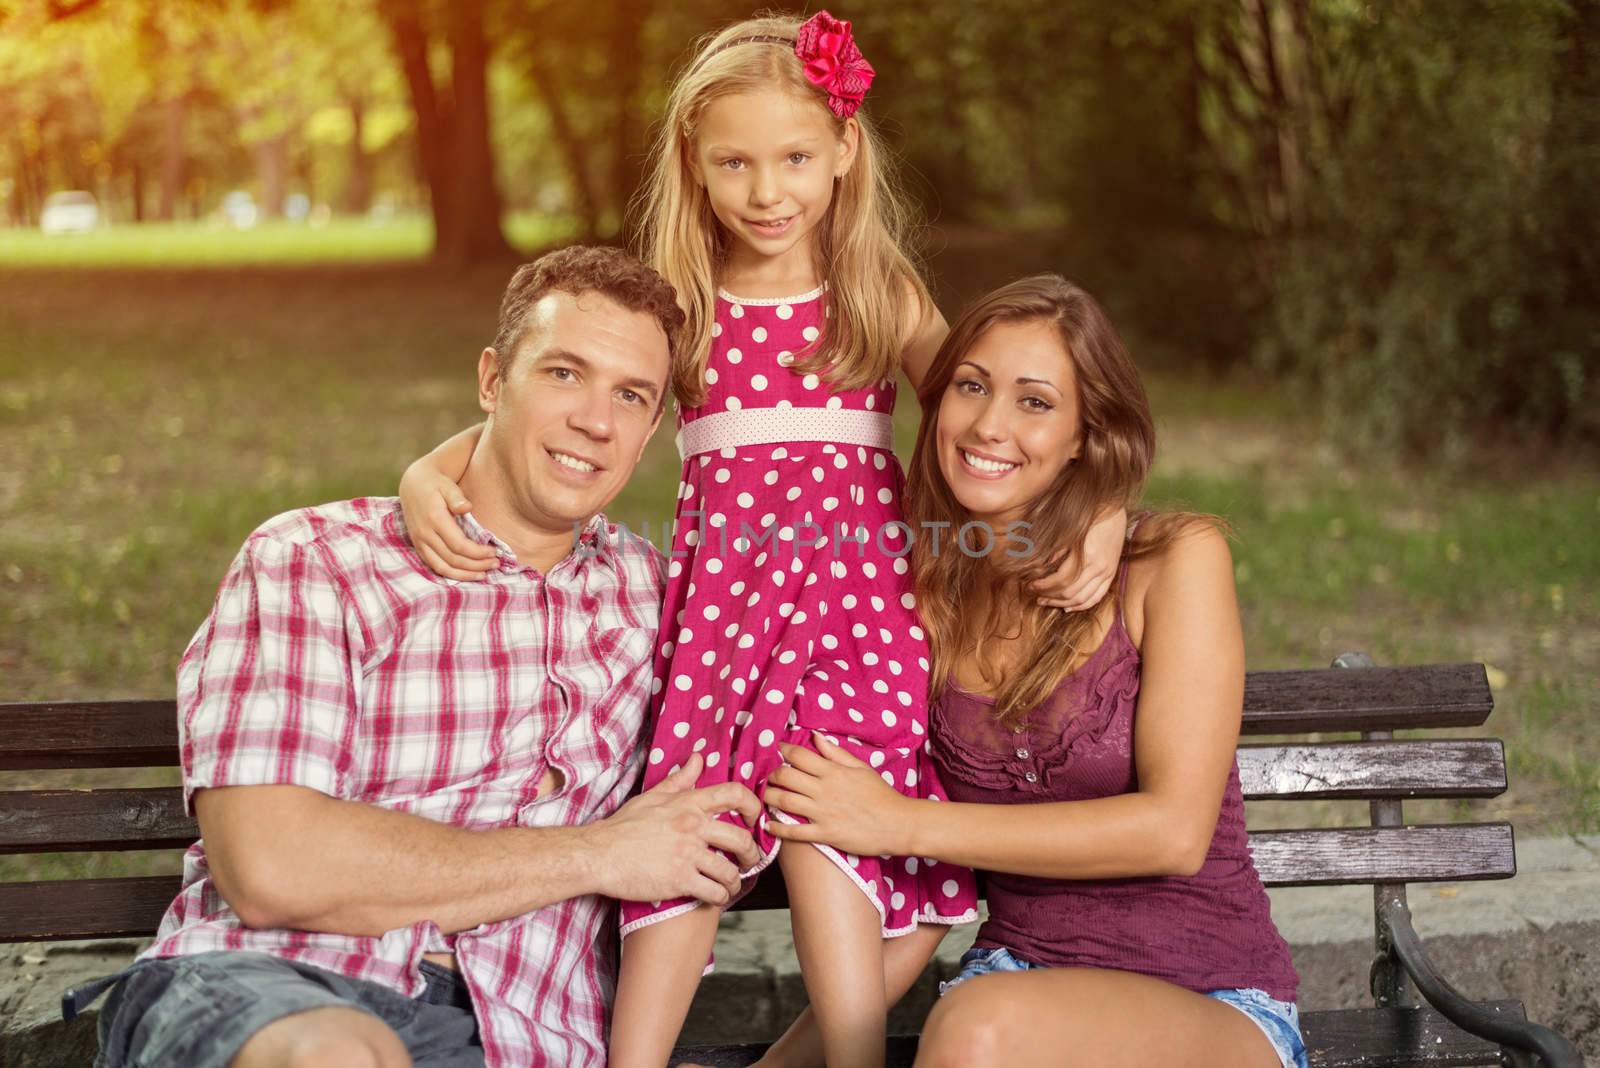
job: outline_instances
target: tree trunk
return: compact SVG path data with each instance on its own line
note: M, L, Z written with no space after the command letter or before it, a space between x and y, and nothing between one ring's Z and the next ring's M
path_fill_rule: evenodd
M545 105L550 118L555 142L565 162L569 186L573 195L575 207L583 223L581 241L591 242L598 238L599 213L590 176L588 145L574 128L560 88L541 59L535 55L530 58L528 72Z
M428 186L435 229L433 257L438 262L457 265L511 253L500 226L500 199L495 185L488 110L487 71L489 47L484 27L484 0L459 0L448 6L448 24L452 58L451 99L441 102L427 62L428 35L416 0L383 0L381 7L405 76L417 121L418 153Z
M458 265L511 254L511 250L501 230L501 202L495 180L493 151L491 147L487 71L490 48L485 30L485 0L453 0L448 9L449 36L451 45L453 106L450 126L454 172L451 183L453 240L435 248L435 258Z
M260 190L260 206L261 216L266 219L281 219L284 214L288 175L288 158L287 135L281 134L257 142L252 147Z
M353 127L348 163L349 172L345 194L345 209L352 214L364 214L370 209L372 181L372 160L363 146L365 101L358 95L349 101Z
M163 143L159 178L160 190L156 218L168 222L175 220L179 200L182 195L185 166L184 133L187 106L186 97L178 96L164 102Z
M129 160L129 169L131 193L132 222L141 223L145 221L145 177L143 163L135 156Z
M617 213L618 230L626 240L634 235L627 233L627 210L642 178L645 155L643 116L638 105L637 96L644 63L642 42L643 28L652 8L652 0L617 0L613 18L612 46L608 54L617 77L615 82L617 109L614 129L610 189L612 207Z

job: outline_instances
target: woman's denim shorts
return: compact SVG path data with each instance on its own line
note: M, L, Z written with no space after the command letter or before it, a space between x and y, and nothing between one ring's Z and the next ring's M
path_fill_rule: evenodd
M1230 1005L1244 1013L1259 1027L1278 1054L1283 1068L1308 1068L1306 1049L1300 1029L1297 1005L1273 999L1259 988L1209 990L1206 996ZM962 955L958 975L951 980L940 984L939 992L942 997L960 983L980 975L999 972L1018 972L1044 967L1018 959L1006 948L972 948Z

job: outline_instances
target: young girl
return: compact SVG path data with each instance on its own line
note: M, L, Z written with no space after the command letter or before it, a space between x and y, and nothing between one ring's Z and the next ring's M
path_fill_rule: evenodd
M701 786L732 780L760 791L781 762L779 743L815 747L814 733L843 745L909 798L943 798L925 736L928 658L907 561L911 537L941 537L946 552L983 552L990 542L954 531L910 532L898 509L904 476L891 448L896 372L918 383L948 329L901 245L907 218L873 129L859 107L874 74L843 23L822 12L810 19L758 18L735 24L705 42L671 93L647 194L644 232L649 261L676 287L687 316L685 360L673 370L684 461L655 672L656 705L644 779L646 789L698 751L705 759ZM916 857L856 856L825 846L780 846L764 816L755 831L764 859L745 875L747 886L776 857L788 886L797 952L813 1008L770 1057L838 1066L882 1064L886 1012L922 970L948 926L976 918L971 872ZM665 1064L714 941L719 910L684 900L623 904L624 955L612 1025L612 1065ZM474 437L468 431L413 466L401 486L409 526L424 557L446 576L469 577L482 565L449 514L469 507L447 476L464 468ZM1074 608L1098 603L1114 572L1125 516L1118 508L1096 527L1083 561L1065 561L1042 589L1045 603Z

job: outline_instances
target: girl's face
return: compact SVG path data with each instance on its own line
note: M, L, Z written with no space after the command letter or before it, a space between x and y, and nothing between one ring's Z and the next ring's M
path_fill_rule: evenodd
M748 263L804 256L808 271L817 228L830 206L837 177L842 177L854 162L860 129L852 118L837 135L830 115L816 103L778 89L718 97L703 110L690 162L696 178L706 189L714 214L733 239L733 256Z
M1030 505L1047 491L1081 450L1078 392L1073 364L1053 323L1038 320L995 324L984 331L960 359L937 410L936 441L939 467L956 500L977 519L989 522L997 535L1004 532L1004 525L1025 515Z

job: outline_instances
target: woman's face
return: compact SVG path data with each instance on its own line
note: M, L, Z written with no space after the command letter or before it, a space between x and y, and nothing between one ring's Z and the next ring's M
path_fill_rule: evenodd
M1005 524L1024 516L1030 505L1047 491L1081 449L1078 395L1074 366L1053 323L1043 320L998 323L985 330L958 362L939 405L935 438L940 469L956 500L977 519L990 523L996 534L1003 533Z

